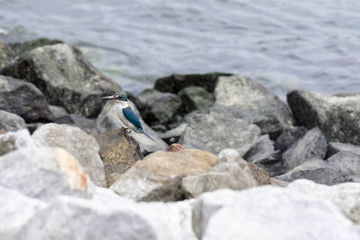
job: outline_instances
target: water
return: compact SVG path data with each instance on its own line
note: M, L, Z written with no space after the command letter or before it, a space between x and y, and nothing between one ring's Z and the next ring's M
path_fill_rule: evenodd
M284 99L289 90L300 88L330 94L341 92L360 92L360 0L304 0L300 1L280 0L208 0L204 1L196 0L173 1L159 0L135 0L129 1L101 0L64 0L60 1L36 0L0 0L0 38L8 42L22 41L40 37L57 38L80 47L85 54L96 67L119 83L123 88L136 94L147 88L152 87L156 78L166 76L173 73L202 73L218 71L243 74L252 77Z

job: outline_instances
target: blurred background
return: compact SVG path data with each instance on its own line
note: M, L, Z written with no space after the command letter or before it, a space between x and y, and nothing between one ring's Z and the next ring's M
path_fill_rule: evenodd
M360 91L360 0L304 0L300 1L278 0L208 0L204 1L196 0L170 1L162 0L134 0L130 1L102 0L65 0L59 1L37 0L0 0L0 38L9 43L23 41L43 37L56 38L79 47L94 65L101 71L115 80L126 90L137 94L146 88L151 88L157 78L176 73L181 74L190 73L223 72L243 74L253 78L284 99L288 91L297 88L301 88L329 94Z

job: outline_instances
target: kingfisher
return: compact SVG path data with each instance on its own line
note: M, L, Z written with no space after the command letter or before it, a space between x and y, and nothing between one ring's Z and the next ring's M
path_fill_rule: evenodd
M122 122L127 128L126 131L130 129L138 133L141 133L145 135L153 141L155 140L151 137L144 131L140 121L138 117L133 110L132 110L127 101L127 96L124 94L119 93L115 93L115 94L110 96L102 97L102 100L113 101L116 103L116 111L118 116Z

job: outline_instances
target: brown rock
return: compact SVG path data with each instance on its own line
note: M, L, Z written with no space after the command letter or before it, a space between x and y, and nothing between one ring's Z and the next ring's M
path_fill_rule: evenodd
M271 184L271 181L269 175L265 170L253 163L249 162L248 165L249 168L251 173L254 178L258 183L261 187L261 185L266 185Z
M138 144L133 138L126 135L124 128L119 128L121 129L109 131L95 136L96 139L99 145L99 154L104 164L105 174L106 178L107 186L109 186L113 183L136 162L142 159L143 157Z
M167 150L167 152L177 152L182 150L185 149L182 145L178 144L173 144L169 146Z

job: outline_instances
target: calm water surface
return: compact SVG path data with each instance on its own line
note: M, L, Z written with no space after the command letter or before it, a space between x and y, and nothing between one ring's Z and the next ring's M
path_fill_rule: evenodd
M80 47L85 54L96 67L118 82L126 90L137 93L148 87L152 87L156 78L175 73L203 73L216 71L245 74L255 79L283 98L290 89L301 88L331 94L341 92L360 92L360 0L304 0L300 1L280 0L190 0L179 1L151 0L116 1L112 0L64 0L60 1L38 0L0 0L0 38L8 42L22 41L40 37L57 38Z

